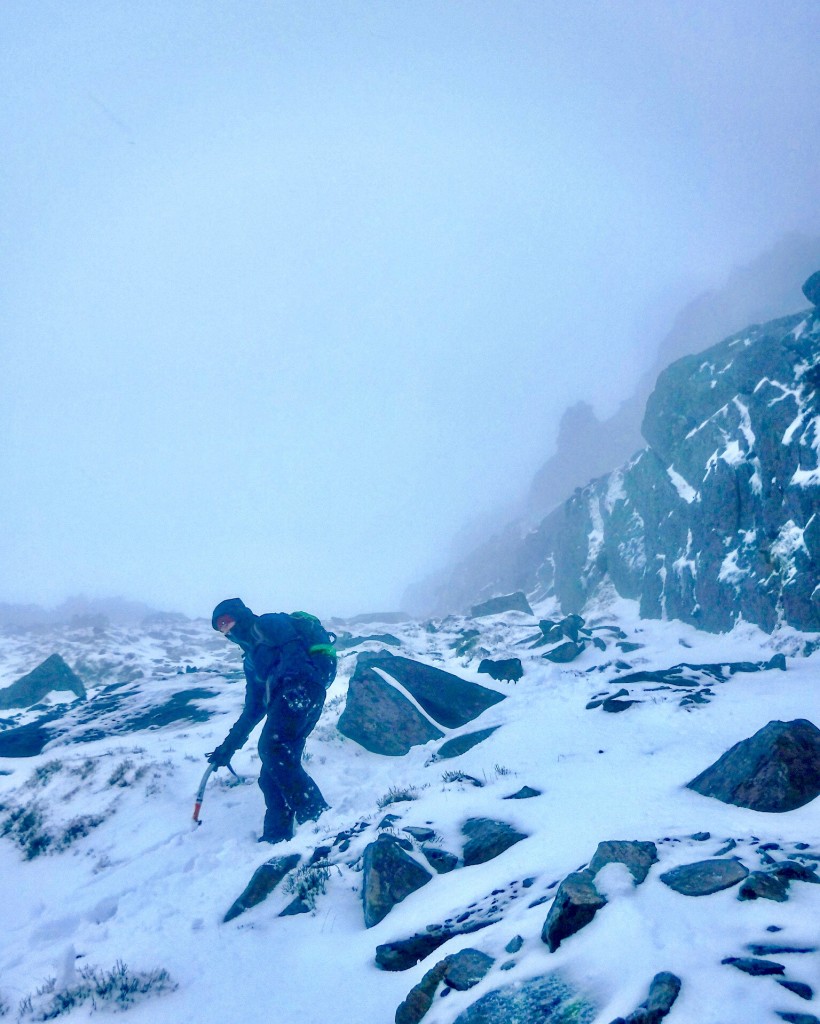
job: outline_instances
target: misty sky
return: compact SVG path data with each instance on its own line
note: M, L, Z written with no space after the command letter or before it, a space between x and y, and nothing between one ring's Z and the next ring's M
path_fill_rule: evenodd
M818 0L634 0L619 2L209 0L5 0L0 7L0 199L0 318L3 526L0 536L0 600L55 603L70 593L125 596L200 615L224 597L240 595L257 611L301 608L332 615L395 606L405 585L437 565L463 521L516 497L551 451L565 405L585 397L605 416L626 396L678 307L793 230L820 233L820 89Z

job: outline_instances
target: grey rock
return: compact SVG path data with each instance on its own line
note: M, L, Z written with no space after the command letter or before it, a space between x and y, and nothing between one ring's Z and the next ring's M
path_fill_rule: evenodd
M398 845L389 834L381 834L377 840L366 847L363 859L363 872L362 895L365 925L369 928L379 923L395 905L431 880L432 875Z
M820 1020L816 1016L812 1014L788 1011L776 1011L779 1017L789 1024L820 1024Z
M404 971L414 966L429 955L440 946L457 936L475 933L495 923L500 919L496 915L477 920L470 920L460 924L429 926L425 932L406 938L378 945L376 949L375 963L380 969L391 972Z
M429 827L410 826L402 827L402 831L407 833L414 839L419 842L425 842L434 838L436 833L434 829Z
M311 912L313 908L308 902L297 896L280 912L279 917L292 916Z
M652 842L632 841L607 841L599 843L588 869L593 876L607 864L615 862L626 865L637 884L642 883L646 878L652 865L658 861L656 845Z
M493 958L478 950L470 948L465 948L445 959L446 965L444 979L451 987L459 991L465 991L473 987L484 978L495 962Z
M585 645L577 643L571 640L567 640L544 654L543 658L552 662L562 664L574 661L585 650Z
M620 713L627 710L636 703L642 703L638 700L623 700L612 698L608 698L602 702L602 710L609 713Z
M770 960L755 958L744 958L730 957L722 960L721 963L727 965L731 965L747 974L755 976L778 975L785 973L785 966Z
M563 940L576 933L591 922L598 910L605 906L608 901L596 889L591 875L587 872L577 872L569 875L561 882L542 929L541 938L553 953L558 948Z
M816 884L820 883L820 875L814 870L796 861L788 861L777 863L772 869L772 873L781 879L801 881Z
M460 735L446 741L439 748L435 755L440 759L450 759L459 756L485 740L495 732L498 726Z
M788 898L788 882L781 879L775 875L764 872L758 871L750 873L741 885L738 894L738 899L744 901L762 898L778 902L785 902Z
M272 858L256 869L247 887L223 917L223 921L228 922L234 919L247 910L263 902L289 872L295 868L301 859L299 854L294 853L286 856Z
M475 618L498 614L508 611L518 611L530 615L534 615L524 593L519 591L512 594L495 597L472 607L471 616Z
M530 799L542 795L542 791L526 785L514 793L503 798L504 800L521 799Z
M468 838L463 851L463 862L465 866L479 864L494 859L509 848L527 837L506 823L490 819L476 818L463 823L462 831Z
M438 874L448 873L456 868L458 864L458 857L454 854L436 847L422 846L421 851L427 860Z
M507 953L514 954L520 951L524 943L523 937L519 935L515 935L504 948Z
M30 672L20 678L13 684L0 690L0 711L15 708L28 708L40 702L52 692L70 692L80 699L86 699L86 692L83 682L71 669L60 655L55 652Z
M394 687L387 682L360 658L350 682L345 707L337 726L339 731L371 752L393 756L403 756L413 747L442 737L443 733L433 725Z
M611 1024L658 1024L670 1011L676 1000L681 988L681 980L675 975L669 972L661 972L654 977L651 983L648 998L631 1014L625 1018L618 1018Z
M712 859L679 866L661 875L660 880L674 890L684 895L693 896L702 896L711 894L736 885L748 876L748 869L736 859Z
M805 805L820 795L820 730L807 720L799 719L790 722L772 721L748 739L740 741L722 755L714 764L688 783L688 788L730 804L768 812L785 812Z
M551 975L513 984L489 992L470 1006L457 1017L454 1024L532 1024L537 1021L552 1024L591 1024L595 1016L595 1009L576 994L555 975Z
M804 283L802 287L803 293L808 300L816 306L820 305L820 270L811 275Z
M405 999L398 1007L395 1016L395 1024L417 1024L424 1016L432 1005L437 990L444 977L447 964L446 959L439 962L425 974L419 983L412 988Z
M524 676L523 667L519 658L510 658L508 659L482 659L478 668L478 672L488 674L496 681L508 681L517 682Z
M790 991L802 999L809 1000L813 999L813 990L810 985L800 982L783 979L776 979L778 984Z

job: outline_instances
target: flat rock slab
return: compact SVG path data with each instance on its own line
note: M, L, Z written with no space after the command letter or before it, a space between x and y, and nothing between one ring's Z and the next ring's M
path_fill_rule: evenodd
M805 983L782 979L777 979L778 984L795 994L799 997L808 1001L813 999L814 993L810 985Z
M652 865L658 861L656 845L652 842L632 841L606 841L600 843L589 865L588 871L594 875L607 864L615 862L624 864L629 870L637 884L642 883L646 878Z
M223 921L228 922L234 919L247 910L263 902L289 872L294 869L301 859L299 854L295 853L287 856L273 858L260 866L254 873L247 887L223 917Z
M553 1024L591 1024L596 1015L596 1010L575 993L555 975L551 974L544 977L516 983L489 992L470 1006L457 1017L454 1024L528 1024L535 1021Z
M479 983L489 971L495 962L493 958L478 950L468 947L449 957L445 958L446 968L444 974L444 979L450 987L460 991L465 991Z
M712 859L679 866L661 875L660 880L675 891L688 896L700 896L709 895L731 887L744 880L749 874L748 868L735 859Z
M820 1020L814 1014L786 1011L776 1011L779 1017L790 1024L820 1024Z
M437 757L441 759L450 759L461 755L488 738L497 730L497 726L461 735L447 741L437 750Z
M599 909L606 905L607 899L596 890L591 873L582 871L570 874L561 883L542 929L541 938L553 953L558 948L563 940L578 932L592 920Z
M421 851L428 862L435 870L438 874L448 873L456 868L458 864L458 857L454 854L436 847L426 846L422 846Z
M463 849L463 862L465 866L483 863L494 859L513 845L528 837L506 823L490 819L476 818L463 823L462 832L469 838Z
M365 924L368 929L379 923L395 905L430 881L433 875L407 854L393 837L383 834L377 840L366 847L363 859L363 872L362 895Z
M722 960L722 964L733 966L747 974L755 976L776 975L782 975L785 971L784 965L778 963L770 960L753 958L742 958L730 957Z
M804 718L787 722L771 721L751 737L734 745L713 764L689 783L687 788L730 804L767 812L785 812L805 805L820 795L820 729Z

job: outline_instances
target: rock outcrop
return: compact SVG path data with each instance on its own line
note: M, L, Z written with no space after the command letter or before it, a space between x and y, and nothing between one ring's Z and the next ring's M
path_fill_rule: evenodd
M784 812L803 806L820 795L820 730L809 721L799 719L789 722L772 721L751 737L736 744L722 755L718 761L687 784L690 789L725 802L759 811Z
M71 669L60 655L55 653L48 658L29 673L20 678L13 684L0 690L0 711L15 708L28 708L38 703L53 692L71 692L78 698L84 699L86 695L85 687L82 681Z
M471 721L490 707L504 699L504 695L429 665L382 651L377 653L358 655L356 670L350 682L345 709L338 723L339 732L373 752L396 756L404 755L412 746L425 743L445 735L429 719L447 728L457 728ZM390 680L394 680L407 690L429 718L422 714Z

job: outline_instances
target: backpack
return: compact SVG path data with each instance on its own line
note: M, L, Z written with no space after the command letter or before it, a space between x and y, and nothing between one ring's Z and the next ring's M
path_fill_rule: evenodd
M326 687L335 679L337 664L337 656L334 644L337 638L335 634L326 630L318 618L309 613L302 611L298 611L290 614L290 620L306 647L309 655L326 679Z

